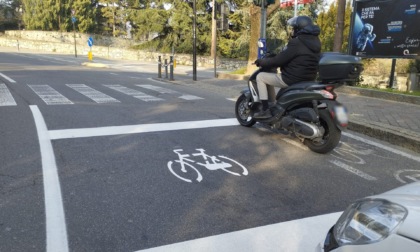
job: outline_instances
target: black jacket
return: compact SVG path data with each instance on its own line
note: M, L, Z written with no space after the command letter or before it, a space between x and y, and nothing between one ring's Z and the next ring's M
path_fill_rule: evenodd
M315 80L317 74L321 48L321 43L318 37L321 29L315 25L310 25L298 32L296 37L291 39L284 50L282 52L271 58L265 58L260 60L260 66L266 68L280 67L282 78L285 83L289 85L304 81L311 81Z

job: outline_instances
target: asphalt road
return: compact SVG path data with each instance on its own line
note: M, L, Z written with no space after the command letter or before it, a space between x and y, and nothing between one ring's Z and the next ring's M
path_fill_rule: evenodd
M420 160L418 154L348 131L344 132L341 143L335 151L325 155L313 153L294 138L277 134L258 126L247 128L239 126L234 119L234 102L222 92L211 92L189 85L176 85L157 81L146 66L143 71L127 71L120 66L108 69L87 68L80 65L82 60L66 56L7 53L0 53L0 166L0 251L135 251L163 246L162 251L194 250L190 242L205 241L199 245L202 251L219 251L222 243L226 251L232 251L228 244L235 244L237 251L310 251L312 244L303 242L311 238L302 235L306 232L320 242L337 216L328 214L340 212L355 199L383 192L411 181L420 175L418 168ZM288 232L286 236L267 241L257 235L259 228L315 216L329 216L305 228ZM265 241L244 250L247 240L233 241L232 234L242 234L243 230L251 230L249 240ZM229 237L216 246L215 240L223 237ZM287 230L287 226L269 226Z

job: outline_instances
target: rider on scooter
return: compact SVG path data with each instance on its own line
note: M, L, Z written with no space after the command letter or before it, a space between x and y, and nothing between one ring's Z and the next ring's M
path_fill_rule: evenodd
M306 81L312 81L316 78L321 49L321 43L318 37L320 33L320 28L312 22L311 18L307 16L297 16L288 20L287 25L293 29L290 40L284 50L275 56L262 59L258 59L254 62L258 67L271 68L275 68L280 67L280 73L261 72L257 75L256 80L259 94L262 104L262 110L254 114L254 118L259 119L264 119L272 117L268 103L268 93L273 98L274 90L274 86L284 88L299 82Z

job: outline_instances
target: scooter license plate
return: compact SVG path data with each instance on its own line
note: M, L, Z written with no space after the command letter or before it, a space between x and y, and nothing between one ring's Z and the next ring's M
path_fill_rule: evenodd
M341 124L347 124L348 122L348 114L346 108L342 106L338 106L334 108L337 121Z

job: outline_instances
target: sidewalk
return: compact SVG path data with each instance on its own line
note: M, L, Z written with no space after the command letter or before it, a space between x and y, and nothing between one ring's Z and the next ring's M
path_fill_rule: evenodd
M338 96L337 100L346 106L349 112L349 124L348 129L353 131L358 132L395 145L420 153L420 97L394 94L378 91L363 92L360 88L344 86L337 89ZM229 74L223 74L224 79L210 78L203 78L197 77L197 81L193 81L191 76L176 75L173 83L198 86L209 91L222 91L228 96L232 98L238 97L240 93L246 86L246 80L238 80L230 79ZM167 79L163 78L159 80L170 81Z

